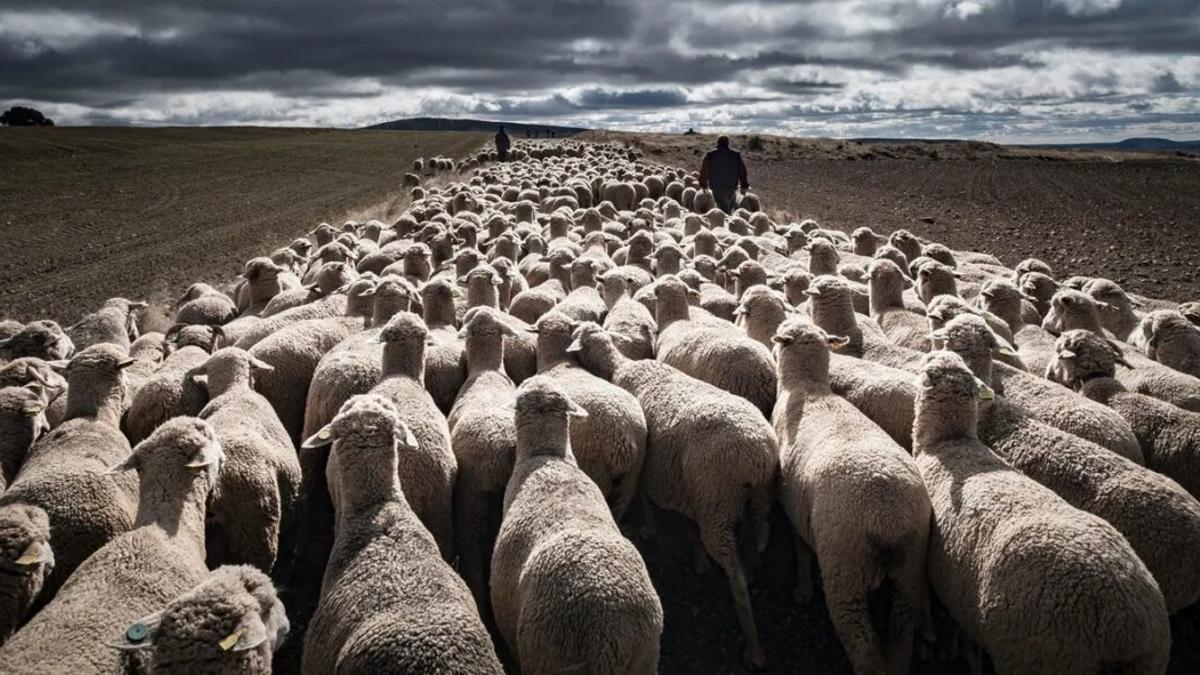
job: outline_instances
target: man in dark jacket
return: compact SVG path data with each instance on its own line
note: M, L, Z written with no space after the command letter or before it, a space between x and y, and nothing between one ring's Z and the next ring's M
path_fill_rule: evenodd
M508 136L504 130L503 126L500 126L498 132L495 137L495 143L499 161L506 162L508 158L508 152L511 146L511 142Z
M701 163L699 181L702 188L711 190L718 208L727 213L731 213L736 203L736 191L739 185L744 194L749 188L746 165L739 153L729 148L729 140L727 136L720 136L717 141L717 148L707 153Z

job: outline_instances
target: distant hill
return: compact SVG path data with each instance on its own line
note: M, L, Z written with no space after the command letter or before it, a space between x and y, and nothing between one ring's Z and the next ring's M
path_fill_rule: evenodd
M548 131L553 131L556 136L565 136L577 134L588 130L583 128L538 124L490 121L470 119L458 119L423 117L387 121L366 128L373 129L413 131L477 131L495 132L501 124L510 134L519 137L524 136L527 130L536 133L538 137L544 137Z
M1118 142L1110 143L1045 144L1023 146L1027 147L1059 149L1084 149L1138 151L1171 152L1178 151L1200 151L1200 140L1186 141L1176 141L1160 138L1130 138Z

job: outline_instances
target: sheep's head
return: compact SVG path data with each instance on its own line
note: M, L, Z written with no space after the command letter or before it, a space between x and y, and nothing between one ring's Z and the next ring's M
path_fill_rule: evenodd
M167 332L165 338L176 350L188 346L196 346L211 354L215 350L218 343L224 336L222 326L174 324Z
M1100 324L1097 303L1080 291L1066 289L1058 292L1051 299L1050 308L1043 321L1043 328L1056 336L1069 330L1080 329L1101 333L1103 329Z
M659 278L655 283L651 298L657 308L668 307L680 308L688 306L690 298L697 300L701 297L699 291L689 287L677 275L667 275Z
M832 336L806 319L796 319L785 320L777 329L772 339L776 346L777 357L782 361L796 357L806 364L813 361L827 361L829 352L838 352L850 343L850 338L843 336Z
M848 304L852 305L852 289L847 281L832 275L822 275L814 278L805 294L812 299L814 306L828 307L836 305Z
M981 317L970 313L961 313L947 321L943 327L931 330L930 335L934 348L953 352L960 355L968 364L988 364L995 356L1011 354L1011 350L1004 346Z
M922 245L915 235L904 229L893 231L889 238L889 244L903 253L909 261L914 260L924 254Z
M902 270L905 275L909 275L909 265L907 257L898 249L890 245L885 245L878 248L873 256L876 259L884 259L889 260Z
M782 288L789 304L796 307L808 299L806 291L810 288L813 277L806 271L796 267L785 270L781 277L776 278Z
M881 238L868 227L858 227L849 235L854 246L854 252L859 255L873 256L879 247Z
M1179 312L1194 325L1200 326L1200 302L1191 302L1182 304L1179 308Z
M469 289L483 290L491 286L500 286L503 280L499 273L491 265L481 265L471 270L465 276L460 277L459 281L466 284Z
M1150 359L1161 360L1161 356L1168 356L1167 361L1171 362L1196 358L1200 357L1200 330L1179 312L1168 310L1157 310L1144 316L1130 338L1130 342L1145 353Z
M303 443L302 447L311 449L334 444L334 456L350 453L357 455L362 451L372 451L386 449L394 453L398 447L407 450L419 449L419 444L408 425L402 420L394 403L387 397L374 394L354 396L344 404L331 422ZM335 465L329 466L332 473Z
M127 458L110 469L111 474L136 470L142 478L155 477L160 480L164 477L178 475L181 469L191 474L204 475L209 489L213 487L224 464L226 457L214 430L208 422L199 418L182 416L173 418L160 426L149 437L138 444Z
M246 263L242 276L250 283L258 283L271 282L276 280L279 274L289 270L277 264L269 258L265 257L261 257L252 259Z
M904 289L911 286L912 282L905 275L901 268L892 261L887 259L874 259L870 264L867 271L871 291L883 294L886 297L898 297L902 295Z
M935 351L925 357L921 374L917 377L918 393L918 405L929 405L960 410L966 408L975 409L978 405L977 401L989 401L995 397L994 392L973 374L962 357L951 351Z
M48 394L41 384L36 381L26 386L5 386L0 389L0 435L6 442L14 447L29 448L45 433L49 431L49 425L45 416L45 410L48 404Z
M768 274L765 268L761 264L754 260L747 260L738 265L735 269L727 271L727 274L735 278L742 287L747 287L760 284L765 284L768 279Z
M807 248L810 255L809 271L816 276L836 273L838 263L841 258L835 246L830 242L821 238L813 238Z
M957 274L952 268L930 259L924 259L927 261L919 265L914 263L914 274L916 278L916 287L918 296L928 305L935 298L940 295L946 295L957 296Z
M244 349L233 347L227 347L215 351L202 366L190 370L190 375L197 384L205 384L213 398L240 384L251 387L259 376L273 372L275 367L262 361Z
M1052 269L1047 263L1035 258L1028 258L1019 263L1014 269L1018 281L1026 274L1032 272L1036 272L1052 278L1054 277Z
M20 357L0 367L0 387L24 387L30 385L38 385L42 398L48 403L67 389L67 381L56 369L66 370L67 362L63 361L50 362L34 357Z
M175 306L177 307L208 294L214 293L214 290L208 283L198 282L190 285L183 295L176 301Z
M979 315L981 311L972 307L960 298L956 296L941 295L934 298L927 307L926 313L931 329L936 330L943 327L956 317L966 314Z
M958 264L951 250L942 244L934 243L924 247L923 255L952 268L956 268Z
M17 610L21 615L28 607L13 607L9 603L31 600L38 595L46 578L54 568L55 561L50 541L50 525L48 516L41 507L17 503L0 506L0 567L5 573L0 579L0 590L5 596L5 610ZM4 626L5 621L0 621L0 627L16 629L15 623L24 617L19 615L10 618L14 625Z
M141 618L125 627L121 634L109 642L110 646L127 651L153 649L152 661L156 671L186 663L193 669L215 668L241 672L257 672L269 667L272 654L283 642L291 626L270 578L252 566L223 566L213 571L197 586L174 599L162 610Z
M424 344L428 335L428 329L423 319L412 312L405 311L395 314L380 331L376 341L383 343Z
M119 346L107 343L101 343L87 348L75 355L68 363L66 367L67 380L71 388L84 387L94 388L98 386L110 385L123 380L123 370L134 364L134 360Z
M513 406L515 410L515 422L517 427L532 426L537 429L545 429L554 425L567 425L570 416L582 419L588 416L587 412L573 401L559 385L547 378L532 378L527 380L518 388Z
M517 336L514 330L508 326L502 313L490 307L481 306L469 309L463 318L463 324L457 337L464 340L499 338L503 337L516 338Z
M1097 334L1086 330L1069 330L1058 338L1055 344L1055 359L1048 368L1046 377L1076 390L1080 389L1088 380L1099 377L1114 377L1117 365L1132 368L1124 358L1120 345Z

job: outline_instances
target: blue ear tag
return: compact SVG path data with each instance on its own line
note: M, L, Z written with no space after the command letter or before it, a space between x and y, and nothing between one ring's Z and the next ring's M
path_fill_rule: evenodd
M127 630L125 634L126 639L133 643L143 642L148 636L150 631L149 627L143 623L133 623Z

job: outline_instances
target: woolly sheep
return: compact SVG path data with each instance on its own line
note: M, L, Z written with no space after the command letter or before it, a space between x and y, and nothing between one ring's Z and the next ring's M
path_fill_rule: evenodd
M536 326L538 353L538 376L527 381L552 382L589 415L571 425L571 447L581 470L594 481L609 503L614 520L620 521L634 497L645 456L646 440L646 421L637 399L623 389L586 371L566 349L571 343L573 330L579 323L556 311L543 316Z
M208 401L207 391L189 376L191 370L200 366L208 359L222 333L220 327L204 325L186 326L179 324L168 331L168 341L175 343L175 348L133 396L125 418L125 427L131 443L135 444L145 439L161 424L172 417L197 415Z
M11 673L77 672L96 673L124 672L121 652L104 646L138 617L146 615L197 584L205 577L205 504L223 461L221 448L207 422L182 416L165 424L112 469L121 473L136 470L140 497L133 529L114 538L82 563L54 599L0 649L0 660ZM135 639L147 630L140 627L126 638ZM55 537L59 551L70 541Z
M1032 373L1042 373L1054 357L1054 337L1038 323L1027 323L1022 310L1027 303L1023 294L1013 283L1003 280L990 280L983 285L980 296L984 310L1000 318L1010 327L1020 360Z
M0 358L10 361L25 357L37 358L48 361L69 359L77 350L71 339L56 322L47 320L30 322L14 335L0 342Z
M602 494L576 464L571 438L575 421L587 420L589 413L554 382L558 377L529 379L518 391L515 402L516 462L504 496L504 520L497 537L491 571L491 597L498 628L524 673L549 673L575 669L581 664L596 672L657 673L663 618L662 607L639 553L619 532Z
M1179 311L1186 318L1194 325L1200 326L1200 302L1189 302L1180 306Z
M869 268L870 317L875 320L891 340L900 346L919 351L927 352L931 348L928 336L928 323L925 318L906 309L903 300L903 290L912 284L899 268L889 260L879 259L872 262Z
M1117 379L1131 391L1156 397L1190 411L1200 412L1200 378L1183 373L1152 360L1134 351L1130 351L1127 356L1134 369L1117 372ZM1051 302L1051 307L1042 326L1051 333L1058 334L1077 329L1089 330L1101 335L1106 334L1099 321L1096 303L1089 297L1081 292L1068 289L1056 293Z
M1128 341L1140 324L1141 318L1134 309L1131 299L1119 285L1107 279L1093 279L1085 285L1084 290L1096 303L1099 310L1098 315L1103 326L1120 340Z
M5 572L0 578L0 646L20 627L41 591L45 580L54 567L54 556L50 541L50 524L46 514L40 507L16 503L0 506L0 568Z
M1045 379L1013 368L1003 363L993 363L991 384L996 392L1010 402L1022 407L1043 423L1106 448L1139 464L1145 463L1139 443L1128 423L1112 410ZM977 316L967 314L951 320L946 326L933 332L935 345L939 346L955 331L969 331L983 336L988 329ZM994 355L1007 350L992 335L990 346Z
M920 380L914 436L914 457L932 499L934 516L928 557L929 577L934 590L970 640L988 650L998 673L1049 672L1092 673L1111 667L1146 673L1164 672L1169 654L1170 631L1163 599L1150 573L1121 535L1101 519L1068 506L1052 492L1020 474L981 443L976 431L977 399L992 396L957 356L939 351L929 358Z
M1180 372L1196 377L1200 377L1200 330L1179 312L1168 310L1156 310L1145 316L1136 327L1132 334L1130 342L1139 348L1146 357Z
M734 312L736 319L735 324L744 330L747 336L771 350L774 346L772 339L778 326L782 324L793 311L781 293L761 284L749 287L742 295L740 303Z
M226 463L210 497L208 518L209 566L236 563L252 564L265 572L271 572L278 554L280 534L292 516L301 479L299 462L287 432L267 400L252 388L256 379L274 368L238 348L226 348L216 352L192 373L206 376L211 400L198 415L211 425L225 453Z
M130 344L128 355L136 362L124 370L127 388L126 408L137 395L141 388L149 379L161 364L170 348L165 335L157 332L151 332L140 336Z
M67 397L64 395L68 387L66 379L56 371L55 367L64 368L66 362L56 361L48 362L36 357L20 357L0 367L0 387L26 387L36 390L45 403L43 420L48 430L57 427L65 418Z
M612 336L617 348L627 357L633 359L645 359L654 358L657 326L651 311L631 297L629 278L623 271L611 270L601 275L601 295L609 310L602 325Z
M1047 376L1079 392L1090 400L1103 404L1128 421L1145 454L1146 466L1175 480L1195 497L1200 497L1200 414L1182 410L1161 400L1128 391L1115 379L1116 366L1131 367L1124 358L1120 346L1088 331L1076 330L1065 333L1057 342L1057 361L1049 370Z
M659 279L654 292L656 299L656 321L658 325L657 358L687 374L742 397L749 401L767 416L774 406L776 389L776 374L770 354L765 346L749 338L732 326L726 328L690 319L688 295L696 292L689 289L675 275Z
M36 381L26 386L3 386L0 390L0 494L14 478L25 461L31 446L51 428L46 419L47 393L42 385Z
M150 655L144 659L155 674L207 674L270 675L273 651L281 645L290 627L284 608L269 577L252 566L223 566L213 571L195 587L174 598L163 608L123 628L112 644L129 651L150 650ZM135 642L130 636L144 636Z
M1200 503L1174 481L1094 444L1041 423L1023 409L997 397L979 411L979 438L1008 463L1051 490L1075 507L1104 518L1126 538L1158 582L1169 611L1175 612L1200 600L1200 580L1193 571L1200 562ZM979 324L963 323L960 330L947 331L946 348L961 355L972 371L987 385L992 379L992 366L986 331L979 330Z
M126 390L122 370L133 363L120 346L102 343L83 350L71 360L67 372L69 385L66 420L32 446L20 470L0 499L0 505L19 503L41 507L49 518L56 562L53 572L48 575L42 591L43 598L50 598L86 558L113 538L131 528L137 508L137 486L131 476L107 476L108 468L129 455L130 445L118 428Z
M442 558L436 543L409 506L398 472L398 454L418 450L418 442L393 405L386 398L368 395L353 397L329 426L304 443L310 449L333 444L327 460L327 479L338 516L334 543L322 584L320 604L310 622L304 646L303 673L402 671L406 672L503 673L501 665L467 588Z
M743 656L751 664L761 667L767 661L758 637L747 587L747 571L738 554L736 526L749 508L745 531L754 539L746 544L760 553L765 549L768 533L767 523L778 466L777 440L773 429L752 403L655 360L627 360L616 348L611 338L596 323L578 326L567 352L578 352L579 362L590 372L627 390L639 400L647 420L647 451L642 477L643 492L656 505L679 513L696 524L705 550L725 570L746 649Z
M925 557L931 506L916 466L907 452L855 408L829 390L829 353L848 343L848 338L832 336L806 322L793 320L780 327L774 338L777 348L780 391L772 419L780 442L780 499L796 533L797 597L811 599L811 560L814 552L822 570L822 584L833 625L856 672L908 672L917 624L923 613ZM888 624L882 636L877 634L869 612L869 595L888 581L892 589Z
M139 337L135 311L146 307L148 303L131 301L123 298L111 298L95 313L87 314L78 322L67 329L67 333L78 351L93 345L105 343L114 344L128 351L131 341Z
M425 387L424 368L428 330L421 318L407 312L400 312L380 330L377 340L383 345L379 383L369 392L388 399L410 427L419 444L415 450L402 453L399 458L399 475L408 503L434 537L445 558L450 561L453 556L453 522L451 517L458 466L448 424Z
M458 475L454 487L454 537L459 559L459 569L483 611L488 607L486 578L493 542L500 523L504 488L511 474L515 449L515 432L511 416L502 409L511 402L515 386L503 368L504 337L514 337L515 333L493 309L476 308L459 334L466 340L467 378L448 417L452 449L458 465Z
M177 323L193 325L222 325L236 318L238 313L236 303L227 295L204 283L196 283L191 285L176 303L177 309L175 319Z

